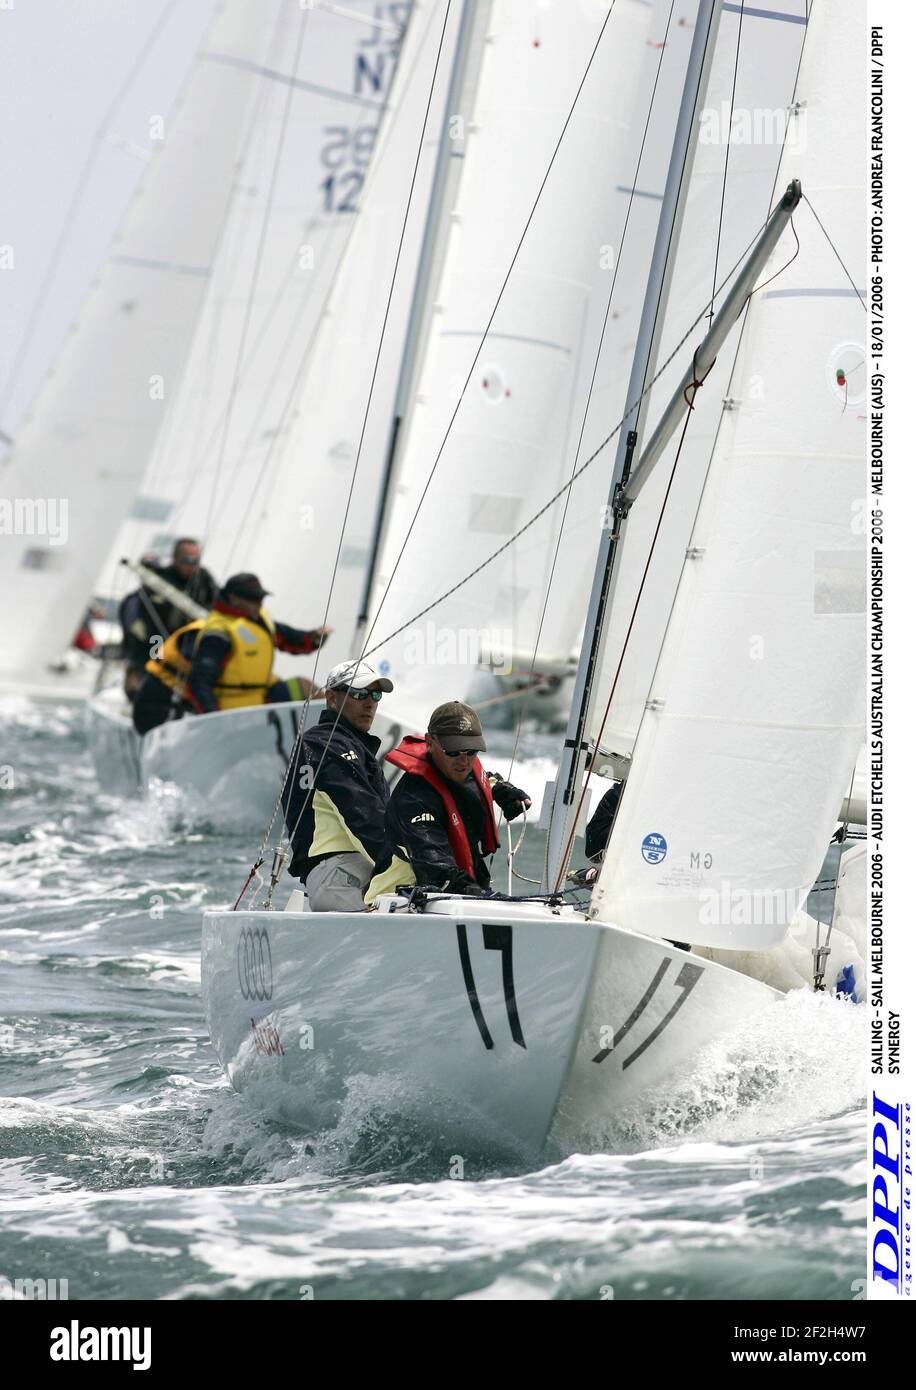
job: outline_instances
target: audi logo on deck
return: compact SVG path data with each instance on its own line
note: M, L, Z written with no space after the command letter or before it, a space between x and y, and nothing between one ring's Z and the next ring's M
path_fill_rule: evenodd
M242 996L245 1000L267 1001L272 997L273 989L271 948L267 929L245 927L240 934L237 951L238 980Z

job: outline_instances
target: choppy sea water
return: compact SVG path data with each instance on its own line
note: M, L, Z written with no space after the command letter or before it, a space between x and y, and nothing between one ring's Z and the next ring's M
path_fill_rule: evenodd
M173 797L127 804L97 791L79 709L50 709L6 699L0 708L6 788L0 794L0 1279L67 1279L69 1298L598 1299L853 1298L865 1273L864 1093L867 1046L864 1011L826 996L795 994L765 1026L751 1019L741 1034L706 1051L685 1085L626 1118L613 1153L581 1154L532 1172L500 1167L499 1155L473 1155L461 1180L450 1178L450 1156L405 1124L385 1098L356 1092L334 1131L303 1135L266 1121L228 1087L209 1043L199 992L200 916L204 906L234 900L252 858L253 836L187 816ZM542 779L552 740L536 735L525 742L512 779L523 785ZM536 875L542 838L529 828L516 865Z

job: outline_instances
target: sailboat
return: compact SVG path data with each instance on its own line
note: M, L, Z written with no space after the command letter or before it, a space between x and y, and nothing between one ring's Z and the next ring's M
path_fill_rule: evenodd
M88 672L72 680L49 673L68 646L90 601L100 558L134 501L169 398L186 362L190 336L203 302L230 195L256 77L264 57L265 12L241 0L226 0L215 16L196 55L159 150L141 180L81 314L4 459L1 468L10 505L25 508L29 516L59 506L66 527L21 526L5 537L0 558L0 575L16 588L17 603L3 630L0 683L6 691L83 699L91 686Z
M315 1129L334 1123L353 1086L371 1087L455 1147L499 1141L520 1152L560 1154L603 1141L608 1117L688 1075L706 1045L781 1004L787 979L784 946L822 862L860 745L865 676L864 549L855 520L864 477L865 434L856 396L863 362L864 161L843 137L864 79L863 28L855 10L811 3L789 119L804 124L804 139L785 143L767 223L721 297L710 327L690 340L688 371L648 418L646 400L723 3L700 0L631 378L638 428L624 431L611 483L610 516L597 558L570 723L554 791L543 893L530 899L389 896L363 914L308 914L296 892L283 912L273 910L276 874L264 905L204 914L201 977L211 1036L231 1082L269 1110ZM640 678L645 694L630 746L616 758L627 779L598 880L587 907L566 902L566 875L584 815L583 791L592 769L616 754L604 738L623 652L608 641L617 567L654 478L672 475L691 402L739 317L739 349L659 642ZM836 939L852 940L861 915L861 847L841 859ZM811 963L828 989L835 986L848 964L838 950ZM656 549L665 550L664 515L659 515ZM692 298L702 318L705 285Z
M304 384L320 376L330 350L365 329L367 284L375 285L371 314L380 313L395 254L424 112L421 90L436 57L446 4L380 7L362 0L357 7L327 16L281 7L268 90L252 119L246 158L227 218L220 261L200 320L190 363L131 519L117 540L120 553L148 545L154 536L146 516L168 521L172 533L205 536L205 560L219 573L256 565L268 581L272 612L289 622L306 623L306 602L315 624L327 601L323 586L285 582L283 551L313 557L316 575L339 534L344 506L335 506L350 461L318 456L297 437ZM314 722L320 709L297 702L252 707L176 721L137 737L115 672L115 680L89 701L90 744L99 780L107 790L123 795L146 791L157 782L177 786L196 808L259 824L270 814L300 721ZM368 371L350 352L349 404L365 394ZM288 476L281 459L292 453L299 484L276 493L276 476ZM430 181L433 157L424 148L417 178L422 193ZM303 674L299 668L279 658L278 674ZM388 745L397 743L402 728L391 722ZM324 622L340 623L336 604ZM333 651L323 652L322 664L333 664ZM297 106L286 100L295 87Z

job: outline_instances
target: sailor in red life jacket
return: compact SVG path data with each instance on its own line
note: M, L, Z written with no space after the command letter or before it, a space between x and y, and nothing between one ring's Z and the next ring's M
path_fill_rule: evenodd
M385 843L364 898L369 905L381 894L412 884L458 894L481 895L491 884L487 859L499 846L494 802L510 821L532 804L525 793L496 774L484 773L477 755L486 748L479 717L469 706L455 700L439 706L431 716L426 737L407 736L386 758L404 771L389 800L385 821Z

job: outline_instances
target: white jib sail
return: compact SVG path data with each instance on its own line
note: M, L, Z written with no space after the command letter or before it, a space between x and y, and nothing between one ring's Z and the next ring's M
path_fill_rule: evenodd
M687 340L651 395L641 442L646 443L675 383L687 369L704 324L687 333L710 298L714 281L720 284L758 233L769 211L781 155L782 135L792 140L795 128L788 122L805 31L803 0L767 0L767 4L728 7L722 18L698 139L658 359L660 366L687 334ZM589 731L608 751L630 753L645 703L710 458L739 336L735 333L723 349L706 387L699 393L665 515L664 545L656 546L622 664L620 658L670 473L670 455L655 471L627 521L616 560L600 685L607 689L616 681L613 702L605 719L605 700L594 702ZM633 247L624 268L631 270L639 248ZM650 239L643 254L652 254Z
M0 512L4 533L0 556L0 577L16 590L15 620L4 625L0 674L30 678L69 644L84 610L101 555L133 501L172 391L176 391L191 332L204 296L232 182L251 93L263 52L264 12L248 0L225 0L198 52L186 87L168 124L165 141L137 190L99 279L4 463L0 475Z
M390 503L372 607L371 649L489 555L570 475L570 457L598 340L623 212L618 190L652 9L638 0L617 0L426 496L421 496L604 20L606 5L532 6L523 0L494 3L429 341L407 423L401 463ZM548 514L527 537L520 570L507 554L372 657L386 660L402 707L423 719L442 698L465 698L479 661L489 655L496 670L507 669L514 651L533 648L540 605L528 597L543 594L557 518ZM566 658L582 615L564 612L567 632L547 642ZM589 506L596 545L598 529L594 505L576 498L570 525L579 523L578 506ZM401 559L401 548L418 507L417 519Z
M711 946L761 950L781 940L817 875L861 740L865 677L865 395L864 224L865 143L847 139L846 111L865 108L864 30L857 9L813 5L794 116L805 125L780 164L779 191L796 176L850 270L854 289L806 205L795 213L801 247L795 260L767 286L793 252L792 238L783 238L749 305L733 385L734 407L725 412L617 819L592 902L591 914L649 934Z

